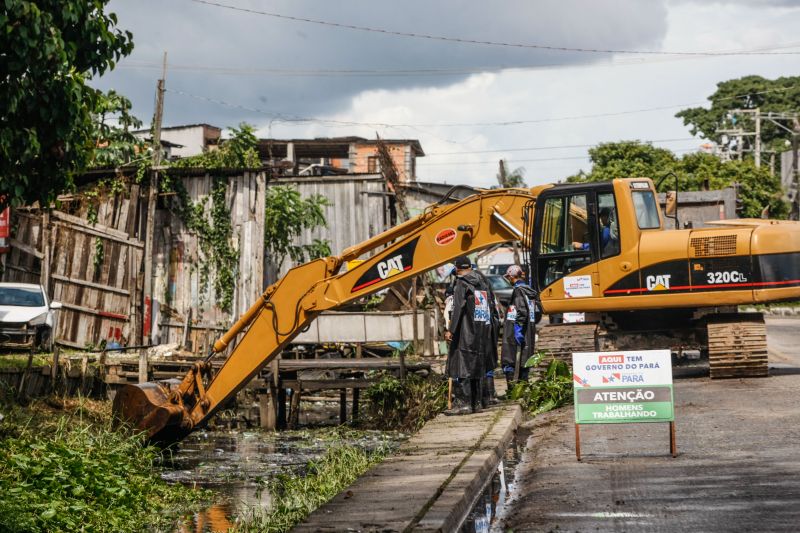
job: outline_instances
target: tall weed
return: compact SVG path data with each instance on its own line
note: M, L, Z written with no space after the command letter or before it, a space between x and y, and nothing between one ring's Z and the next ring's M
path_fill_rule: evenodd
M0 422L0 531L16 532L87 531L171 531L181 509L208 496L205 492L196 491L180 486L170 486L160 479L154 463L158 453L156 449L142 445L140 438L112 429L109 417L104 412L79 404L71 414L45 415L48 407L40 402L32 408L5 410L6 417Z
M541 378L535 381L527 381L516 383L507 396L513 400L519 400L524 407L533 414L542 413L572 402L573 392L573 382L571 373L567 364L557 359L551 360ZM538 354L530 358L525 365L529 367L537 367L541 361L542 355Z

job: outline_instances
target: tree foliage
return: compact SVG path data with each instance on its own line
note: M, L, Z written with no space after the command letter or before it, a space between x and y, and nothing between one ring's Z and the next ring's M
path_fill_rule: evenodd
M88 79L110 69L133 49L132 34L118 29L116 14L103 12L109 0L5 0L0 16L0 54L2 58L0 76L0 189L11 203L18 204L50 201L57 194L72 187L72 175L84 169L91 160L97 139L92 115L101 99L101 92L87 85Z
M719 143L721 136L720 130L742 127L746 131L754 131L753 118L749 115L730 113L736 109L751 109L760 108L761 112L781 112L800 113L800 76L782 77L772 80L755 75L751 75L718 83L716 92L707 98L711 103L710 108L696 107L685 109L677 113L676 117L683 119L684 124L691 127L691 133ZM788 149L787 142L791 140L791 134L770 121L762 121L761 128L762 149L781 151ZM745 150L752 150L753 136L743 138ZM793 129L792 123L784 122L783 126Z
M678 186L681 191L718 189L736 186L738 197L742 201L741 217L760 217L763 209L769 206L769 215L774 218L786 217L789 208L783 200L779 177L771 176L767 168L756 168L750 160L724 162L714 155L705 153L692 153L679 158L668 150L637 141L625 141L598 145L588 151L593 165L591 171L579 173L566 179L570 182L607 181L615 178L638 177L650 177L657 183L670 172L678 176ZM675 180L671 177L662 182L659 188L660 193L675 188Z
M499 168L497 176L498 185L502 188L512 188L527 187L524 177L525 173L525 169L523 167L519 167L509 172L506 167L507 163L501 159L499 162Z
M93 135L95 148L89 162L89 167L114 167L129 164L137 158L142 159L150 156L146 154L144 142L133 134L132 129L141 127L142 122L131 114L132 105L129 99L112 90L107 93L99 93L93 116Z
M319 194L304 199L296 188L291 186L279 185L268 187L266 195L265 237L265 246L272 255L275 265L280 265L288 255L294 263L301 263L311 259L331 255L331 250L328 241L316 239L312 244L302 245L296 244L303 230L327 226L323 208L330 205L327 199Z
M171 166L179 168L203 168L207 169L246 168L256 168L262 165L258 154L257 147L258 140L255 134L255 127L246 123L240 123L239 128L231 128L231 138L222 143L220 147L194 156L187 157L174 161Z

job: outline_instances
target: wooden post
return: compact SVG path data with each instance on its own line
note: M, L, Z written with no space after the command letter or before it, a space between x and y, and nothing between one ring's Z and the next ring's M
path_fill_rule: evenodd
M181 347L185 350L187 350L188 340L190 330L190 326L192 318L192 308L190 307L185 320L184 328L182 336Z
M275 395L272 389L266 394L262 394L258 395L259 403L260 427L272 431L276 430L277 420L275 406Z
M280 386L279 385L278 390L277 398L278 398L277 421L277 427L280 429L286 429L286 391L284 387Z
M289 424L289 429L296 429L299 424L299 414L301 394L301 390L298 386L298 389L292 389L291 399L290 403Z
M50 244L50 236L51 232L49 211L45 210L42 216L42 225L41 244L43 257L41 266L40 281L48 298L52 301L52 295L50 289L50 281L51 259L50 253L51 249ZM55 330L50 334L55 336Z
M352 423L355 424L357 423L359 416L359 408L360 390L357 388L353 388L352 393L353 397L352 404Z
M676 435L675 427L675 423L673 420L670 424L670 451L673 458L677 456Z
M57 386L57 381L59 373L60 346L56 345L54 349L52 365L51 370L51 392L55 393Z
M575 432L576 452L576 456L578 461L582 461L581 460L580 434L579 425L577 422L575 425Z
M88 369L88 357L84 355L81 359L80 380L80 393L81 395L85 394L86 388L86 376Z
M139 351L139 358L138 373L139 383L144 383L148 381L148 374L147 353L145 348L141 348Z
M153 293L153 282L152 278L153 266L154 233L156 205L158 192L157 184L158 180L158 168L161 162L161 128L163 113L165 73L166 69L166 53L165 51L162 78L157 81L156 106L153 124L152 144L153 154L149 185L144 248L144 283L143 298L145 302L149 299L152 307ZM143 329L147 330L149 325L143 324ZM146 339L143 339L143 344L147 344ZM151 334L154 328L150 327Z
M344 425L347 421L347 404L346 406L347 398L347 389L340 389L340 424Z
M29 375L32 365L34 354L34 347L35 341L30 341L32 342L26 366L20 379L18 390L18 398L22 399L22 398L26 397L25 388L27 383L27 379Z
M361 343L356 343L355 348L355 355L356 359L361 359L363 355L363 347Z

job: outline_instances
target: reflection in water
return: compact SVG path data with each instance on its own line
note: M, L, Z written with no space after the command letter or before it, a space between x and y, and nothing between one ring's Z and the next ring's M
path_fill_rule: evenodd
M210 507L186 519L176 531L180 533L198 533L225 532L235 525L236 519L258 510L268 510L271 500L267 487L268 480L283 471L302 472L309 462L322 456L332 444L352 444L367 450L375 449L388 440L397 444L408 437L404 434L370 431L312 430L308 431L266 432L196 432L182 442L177 452L165 460L162 476L165 480L195 487L212 489L220 498Z
M514 486L514 472L522 454L522 444L526 440L517 435L510 444L500 462L496 471L479 497L470 513L461 528L461 533L488 533L495 519L504 507Z

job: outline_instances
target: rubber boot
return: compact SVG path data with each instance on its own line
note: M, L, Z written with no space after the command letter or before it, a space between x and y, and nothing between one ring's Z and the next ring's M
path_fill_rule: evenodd
M482 388L483 378L479 378L477 379L472 379L468 380L469 385L470 389L469 392L471 412L474 413L480 412L481 408L482 398Z
M514 371L512 367L509 371L508 368L504 368L504 374L507 384L507 388L506 397L508 397L513 389L515 383L514 378Z
M461 379L459 384L454 381L452 391L452 407L443 413L447 416L454 416L467 414L471 413L470 398L469 392L471 389L468 379Z
M481 397L481 404L483 408L485 408L502 403L497 399L494 384L494 380L493 376L488 376L484 378Z

